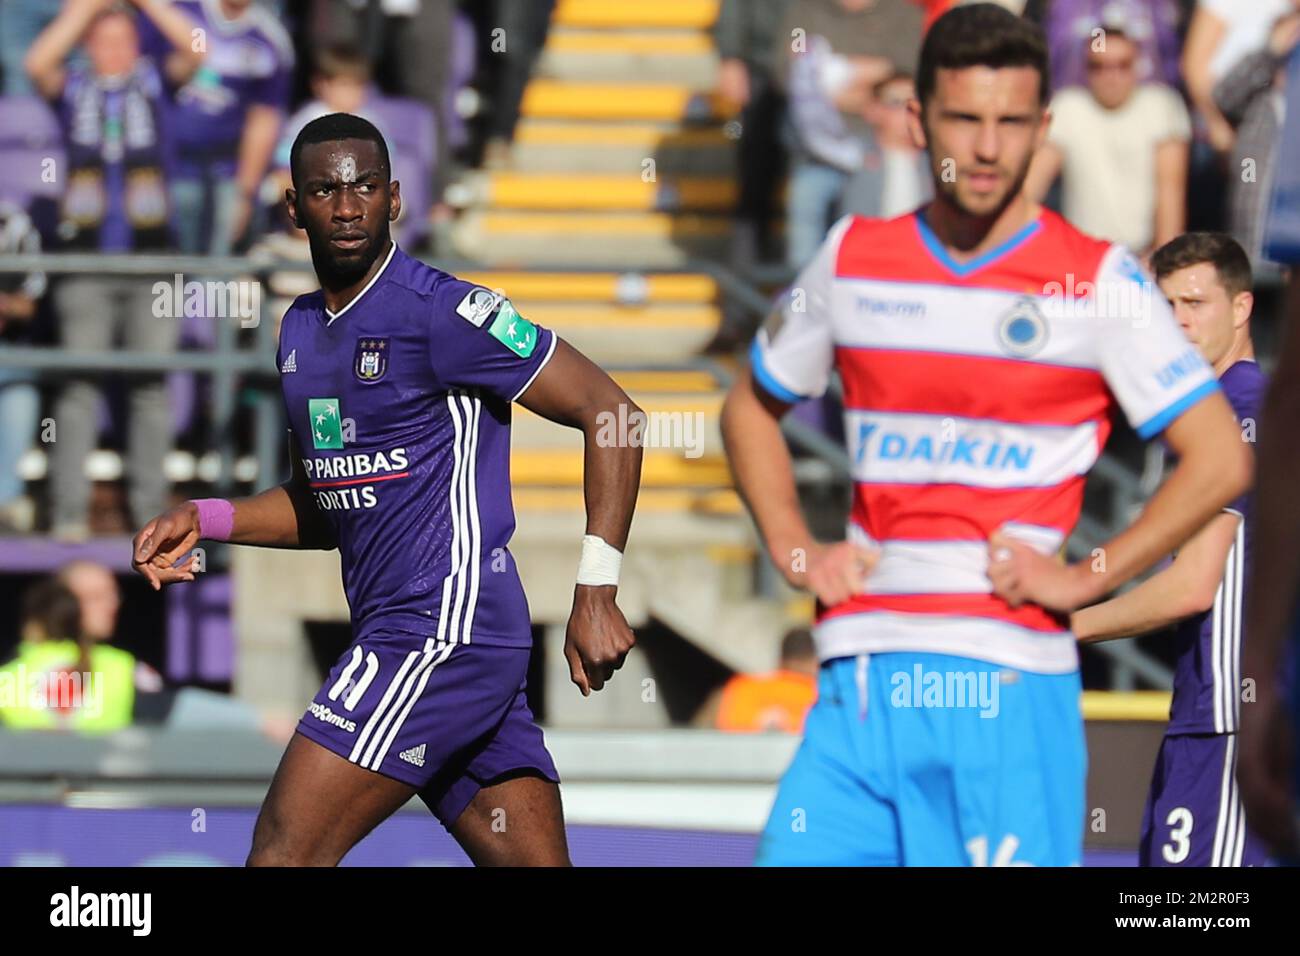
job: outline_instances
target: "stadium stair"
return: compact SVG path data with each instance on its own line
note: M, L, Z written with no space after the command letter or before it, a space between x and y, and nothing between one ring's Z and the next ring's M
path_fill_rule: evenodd
M680 268L691 256L716 256L724 250L730 230L728 212L735 202L734 143L726 135L726 107L712 95L718 62L708 31L717 14L718 0L660 0L648 5L609 0L559 0L546 46L524 95L509 169L470 174L454 195L464 210L453 233L453 243L461 255L496 267L525 262L567 265L654 268Z
M641 488L624 579L638 582L620 589L620 602L634 626L653 617L718 660L737 670L770 668L775 643L792 616L785 600L757 600L753 592L754 539L749 521L734 490L722 447L718 421L723 399L722 383L711 369L691 366L692 359L717 328L719 291L712 277L687 274L650 275L482 271L461 273L467 280L508 293L521 313L555 330L567 341L607 368L643 411L659 417L659 437L671 446L645 448ZM577 431L557 427L517 405L513 421L512 482L519 521L512 549L525 580L535 621L562 622L567 617L585 512L582 493L583 439Z
M790 621L788 599L755 600L753 529L733 489L718 429L723 383L693 361L720 325L719 290L711 276L687 273L643 274L643 270L680 269L693 257L717 257L725 250L736 193L733 140L728 136L726 107L713 96L718 60L709 34L720 0L659 0L649 4L616 0L559 0L544 50L525 93L509 167L475 172L459 183L463 213L453 237L458 252L490 269L465 278L509 294L521 313L549 327L608 369L644 411L665 416L664 421L702 422L702 454L689 458L680 447L646 448L640 496L624 578L638 582L620 588L620 602L634 625L652 617L728 666L748 671L771 668L778 638ZM516 410L512 475L520 524L513 548L524 575L535 621L565 621L583 524L581 436ZM565 272L576 268L609 270L595 273Z

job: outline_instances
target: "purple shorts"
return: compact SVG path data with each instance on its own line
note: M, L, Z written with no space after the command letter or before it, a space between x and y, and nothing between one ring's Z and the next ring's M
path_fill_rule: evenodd
M1143 817L1139 861L1140 866L1257 866L1267 863L1267 848L1246 826L1235 775L1237 739L1236 734L1211 734L1207 735L1168 735L1162 740Z
M438 642L406 634L376 634L353 644L339 659L296 728L299 733L356 764L417 788L444 826L452 825L482 786L516 772L533 773L558 784L558 774L525 698L528 648Z

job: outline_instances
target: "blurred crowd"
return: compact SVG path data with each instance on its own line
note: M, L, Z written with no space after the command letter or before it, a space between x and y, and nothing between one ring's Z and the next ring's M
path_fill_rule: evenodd
M1000 0L1003 4L1042 25L1051 55L1053 120L1048 144L1036 158L1026 184L1030 193L1094 235L1126 244L1142 257L1187 229L1227 230L1246 248L1257 271L1268 275L1271 264L1261 261L1261 237L1281 118L1282 65L1300 40L1300 4L1293 0ZM845 213L887 217L916 207L930 190L929 160L917 153L907 132L906 107L924 29L954 0L723 0L714 35L721 60L719 92L741 109L741 187L732 260L741 268L781 256L772 223L778 218L777 185L787 178L784 261L795 269L805 264L833 221Z
M555 0L3 0L0 11L0 254L53 250L126 254L268 252L281 259L307 259L305 242L282 215L290 144L305 123L330 111L350 111L370 118L388 139L405 206L395 234L404 245L442 253L453 209L447 188L464 168L506 166L523 92L546 37ZM1031 167L1026 189L1094 235L1126 243L1142 256L1187 229L1226 229L1242 243L1260 277L1278 271L1262 258L1261 239L1281 121L1281 66L1300 40L1300 0L1001 0L1043 25L1052 55L1052 126L1048 143ZM913 144L907 108L923 31L955 0L722 0L713 33L719 61L717 94L736 111L738 197L730 264L745 275L764 265L802 267L839 215L893 216L925 202L931 189L931 160ZM216 324L199 315L158 322L152 275L46 274L0 274L0 343L102 352L120 346L161 359L106 389L104 376L62 376L41 390L31 369L0 367L0 534L45 530L65 541L138 526L165 507L170 490L162 460L180 443L201 451L212 443L200 407L201 376L165 371L170 352L213 345ZM126 501L102 508L85 463L107 430L121 446ZM18 466L48 422L58 435L45 446L46 493L36 508ZM270 292L290 296L311 288L310 274L284 274Z

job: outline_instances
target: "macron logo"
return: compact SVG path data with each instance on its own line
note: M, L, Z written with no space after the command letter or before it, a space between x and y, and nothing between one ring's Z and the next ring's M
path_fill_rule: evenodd
M419 767L425 766L425 759L426 745L422 744L418 746L399 753L399 759Z
M282 365L280 371L284 374L296 372L297 368L296 359L296 347L289 354Z

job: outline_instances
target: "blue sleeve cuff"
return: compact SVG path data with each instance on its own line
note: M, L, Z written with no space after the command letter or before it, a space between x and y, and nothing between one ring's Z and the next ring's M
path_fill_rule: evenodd
M1217 380L1212 380L1203 384L1138 426L1134 429L1142 439L1146 440L1162 432L1176 419L1188 409L1209 395L1220 390L1220 386Z
M808 396L803 396L796 393L783 386L775 380L765 366L758 340L756 337L751 344L750 353L752 374L755 381L768 393L775 398L789 404L794 404L807 400Z

